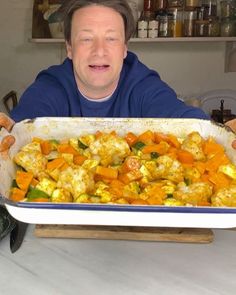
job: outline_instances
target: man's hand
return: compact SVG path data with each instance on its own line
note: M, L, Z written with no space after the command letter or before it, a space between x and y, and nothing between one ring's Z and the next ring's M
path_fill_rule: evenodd
M0 113L0 128L2 127L6 129L9 133L10 132L12 128L15 123L12 119L5 114L4 113ZM0 152L7 152L12 145L14 144L15 140L14 136L10 135L6 135L8 136L4 137L0 143Z
M232 119L234 120L232 120L228 121L224 124L229 127L236 133L236 119ZM235 139L232 143L232 146L235 150L236 148L236 141Z

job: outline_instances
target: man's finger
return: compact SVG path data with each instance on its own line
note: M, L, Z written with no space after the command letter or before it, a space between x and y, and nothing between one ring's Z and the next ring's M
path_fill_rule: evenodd
M236 148L236 141L235 139L232 143L232 146L235 150Z
M15 123L12 119L5 114L4 113L0 113L0 127L5 127L3 128L7 129L8 132L10 132L12 128Z
M15 137L11 135L8 135L4 137L0 143L0 152L3 152L9 150L9 148L13 145L15 141Z
M236 119L234 119L232 120L228 121L224 124L229 127L235 132L236 132Z

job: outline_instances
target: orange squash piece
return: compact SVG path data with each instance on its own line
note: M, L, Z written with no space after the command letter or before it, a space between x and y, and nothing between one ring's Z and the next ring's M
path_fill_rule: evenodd
M117 179L118 175L118 170L113 168L105 167L101 166L97 166L96 169L96 174L97 174L109 179Z
M155 135L154 134L151 130L148 130L144 132L138 136L137 141L140 141L146 144L153 144L155 139Z
M48 170L52 170L57 169L61 167L65 164L65 160L62 158L57 158L53 160L48 162L47 164L47 168Z
M33 178L33 173L29 172L26 172L18 170L16 173L16 180L17 186L22 190L26 190L24 191L28 190L30 184Z
M135 169L137 170L133 170L126 173L122 174L119 175L118 179L124 183L127 184L133 181L141 179L143 176L143 175L140 171L139 169Z
M141 166L141 162L139 158L135 156L130 156L126 157L126 158L124 162L121 166L121 172L124 173L134 170L139 169Z
M225 153L219 152L212 157L206 161L206 170L209 171L216 171L220 165L225 165L230 163L230 161L226 155Z
M46 140L45 141L41 141L40 144L42 154L47 155L51 152L52 148L52 146L50 142Z
M137 141L137 137L134 133L130 132L128 132L125 136L124 138L130 147L136 143Z
M205 155L209 156L221 153L224 153L224 147L216 142L213 138L209 138L204 142L203 147L203 151L205 154Z
M87 158L88 157L78 154L80 155L75 155L73 159L74 164L77 165L82 165Z
M185 150L180 149L178 150L177 151L177 161L178 159L181 163L186 164L193 164L194 160L194 159L193 155L189 152Z
M18 188L15 187L11 189L10 198L12 200L16 202L21 201L25 198L26 193L27 192Z
M169 145L165 142L161 142L158 144L147 145L142 148L142 153L147 154L155 152L161 155L164 155L169 149Z
M66 153L76 155L78 154L78 150L77 152L70 144L66 143L62 143L57 146L57 151L60 153Z

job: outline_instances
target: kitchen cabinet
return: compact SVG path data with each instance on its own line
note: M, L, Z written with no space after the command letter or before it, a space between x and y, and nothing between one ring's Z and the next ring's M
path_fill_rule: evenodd
M159 38L153 38L155 39L147 38L142 39L140 38L133 38L129 41L132 43L138 43L149 44L155 42L163 42L167 43L178 42L189 42L193 43L206 42L225 42L225 72L236 72L236 36L234 37L193 37ZM48 22L44 18L44 13L53 5L57 5L61 3L61 0L34 0L33 10L32 27L32 35L29 42L38 43L56 43L64 47L64 38L53 38L50 31Z

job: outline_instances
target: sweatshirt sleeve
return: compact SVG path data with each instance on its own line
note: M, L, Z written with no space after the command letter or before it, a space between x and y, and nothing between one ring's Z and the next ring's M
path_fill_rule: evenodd
M190 118L209 119L209 117L204 111L199 108L186 105L182 100L178 99L176 93L165 83L160 79L156 79L152 83L148 83L148 87L146 89L143 93L142 102L142 116L145 117L173 118Z
M52 79L45 76L38 79L30 86L26 90L21 97L18 104L12 111L10 115L12 119L17 122L26 119L31 119L37 117L46 117L65 116L68 112L68 104L66 101L66 96L62 87Z

